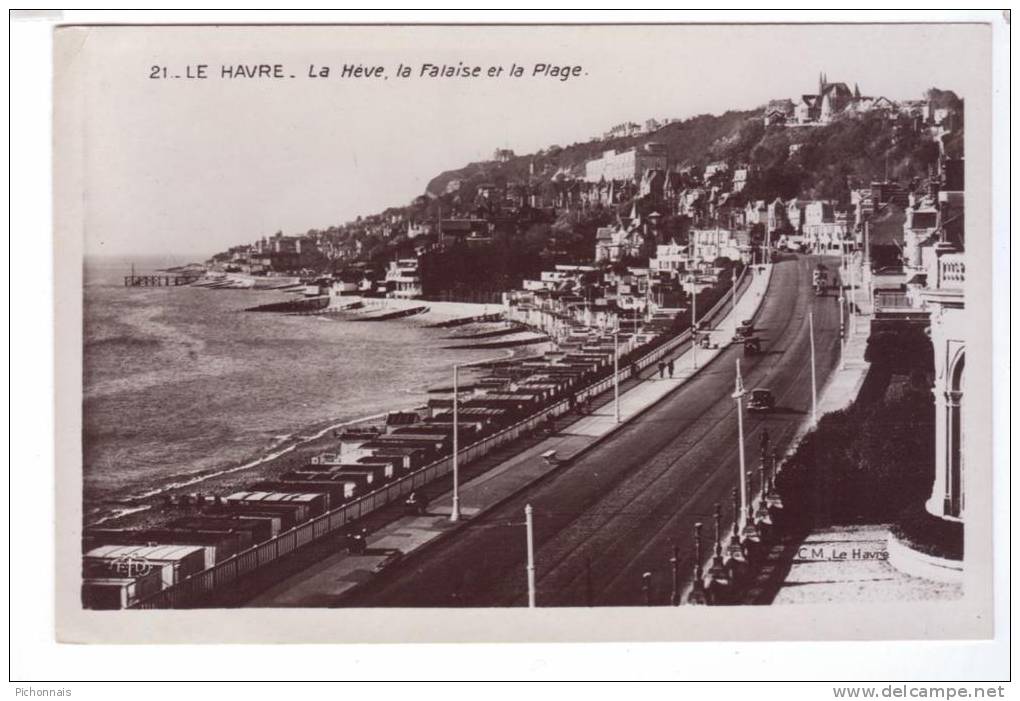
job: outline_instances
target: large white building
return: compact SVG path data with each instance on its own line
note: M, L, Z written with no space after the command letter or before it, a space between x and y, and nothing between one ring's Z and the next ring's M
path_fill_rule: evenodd
M649 267L655 273L679 273L688 269L690 258L690 250L688 246L675 243L657 245L655 257L649 259Z
M585 162L585 180L589 182L620 180L639 181L647 170L666 170L668 161L665 149L661 144L649 143L644 146L621 152L613 150L605 151L600 158Z
M930 333L934 349L935 379L934 393L936 430L935 476L931 494L926 504L927 511L937 517L964 521L965 505L965 482L964 447L965 437L961 429L965 395L964 375L966 312L964 303L965 269L964 254L955 250L952 244L937 244L928 274L928 287L921 292L922 305L930 312Z
M750 258L750 240L748 232L717 228L715 229L692 229L689 234L693 249L693 258L705 261L712 261L720 257L729 258L730 260L749 262Z
M387 297L411 299L422 296L421 279L419 275L418 262L416 258L410 258L391 261L386 272L385 283Z

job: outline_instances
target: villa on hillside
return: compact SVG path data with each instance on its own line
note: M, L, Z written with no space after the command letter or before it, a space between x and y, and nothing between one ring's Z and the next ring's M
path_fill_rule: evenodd
M784 98L771 100L767 103L762 116L765 126L791 126L826 125L839 115L858 115L883 109L893 115L897 109L896 104L884 97L872 97L862 96L859 87L855 84L852 89L845 82L828 82L826 74L820 73L817 92L801 95L795 99Z
M635 227L626 227L622 223L615 226L603 227L598 228L596 232L595 257L595 263L601 263L605 262L614 263L629 257L635 257L639 255L643 239L640 229Z

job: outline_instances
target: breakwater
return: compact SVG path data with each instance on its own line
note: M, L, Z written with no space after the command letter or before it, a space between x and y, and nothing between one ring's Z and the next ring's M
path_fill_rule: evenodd
M430 328L449 328L462 326L474 323L481 323L496 322L500 321L505 317L501 311L500 313L484 314L475 316L463 317L441 322L430 324Z
M132 274L123 276L123 285L126 287L172 287L189 285L200 279L202 274Z
M527 330L525 325L512 322L507 328L470 334L446 336L447 340L454 340L463 341L480 339L484 339L515 334Z
M326 310L330 304L330 297L325 296L312 297L265 304L247 308L243 310L249 312L280 313L299 314L306 313L311 313Z
M454 350L477 349L503 349L534 345L551 341L546 335L542 334L511 340L474 343L459 345L453 345L443 346L444 349Z
M370 316L351 317L351 321L368 322L377 322L395 320L427 313L430 309L425 306L418 306L409 308L385 312Z

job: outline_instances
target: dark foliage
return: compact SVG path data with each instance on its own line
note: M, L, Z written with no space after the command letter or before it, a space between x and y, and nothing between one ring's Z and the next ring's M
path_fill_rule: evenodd
M876 331L869 337L865 354L865 360L871 363L880 365L893 373L905 374L915 370L932 371L934 352L930 338L920 326L901 326L894 330Z
M788 493L819 523L831 524L892 521L905 507L924 501L932 482L934 459L934 408L931 394L924 381L913 381L897 396L883 399L866 406L856 404L845 410L824 415L815 429L805 437L782 473L780 487Z
M962 560L964 549L964 523L957 521L951 521L936 517L927 512L922 503L918 502L905 509L898 517L891 530L896 537L914 549L929 555L956 560Z

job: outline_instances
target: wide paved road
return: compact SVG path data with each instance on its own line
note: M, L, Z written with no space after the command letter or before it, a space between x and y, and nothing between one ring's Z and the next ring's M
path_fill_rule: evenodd
M711 542L714 503L721 502L727 525L731 517L731 489L738 484L737 420L733 391L735 358L741 357L745 388L768 387L776 395L777 409L766 416L745 413L745 443L748 468L756 470L760 432L764 427L782 451L811 410L811 395L808 311L814 311L818 388L838 361L839 311L835 295L816 299L811 288L811 271L820 258L801 257L778 263L756 323L764 342L762 355L745 357L737 346L729 349L686 385L570 465L481 516L459 532L390 567L343 601L341 606L526 606L524 505L529 502L534 508L537 594L538 606L643 605L642 572L652 572L651 603L667 604L671 589L670 559L674 544L679 548L681 578L688 581L694 565L693 523L703 521L706 544ZM822 260L834 271L838 260L830 257Z

